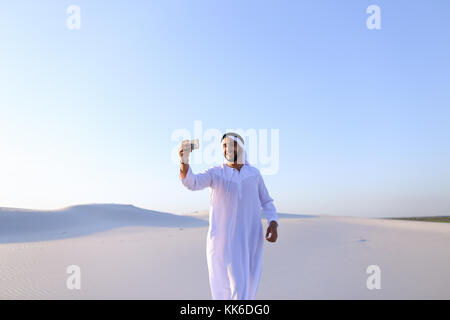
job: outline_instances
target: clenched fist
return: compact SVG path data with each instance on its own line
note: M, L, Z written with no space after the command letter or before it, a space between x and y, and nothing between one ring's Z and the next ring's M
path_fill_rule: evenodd
M277 229L278 225L276 221L271 221L267 229L266 236L266 240L270 242L274 242L276 241L278 236L277 233Z
M184 164L188 164L189 157L191 150L189 142L189 140L183 140L180 145L179 150L178 152L182 163Z

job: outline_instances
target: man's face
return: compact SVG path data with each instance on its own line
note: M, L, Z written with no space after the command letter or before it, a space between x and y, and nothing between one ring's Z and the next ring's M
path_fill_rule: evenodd
M232 139L228 137L226 137L222 142L223 152L224 156L227 160L232 162L236 162L240 151L240 148L237 142Z

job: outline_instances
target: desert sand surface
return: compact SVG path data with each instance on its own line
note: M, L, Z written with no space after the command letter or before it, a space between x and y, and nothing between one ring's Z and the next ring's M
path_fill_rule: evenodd
M211 299L207 270L205 249L208 224L208 210L182 215L177 215L143 209L130 205L108 204L90 204L74 206L58 210L44 211L9 208L0 208L0 299ZM280 221L278 242L274 243L265 242L263 272L256 299L450 299L450 224L429 222L343 217L279 214ZM369 265L378 265L381 271L381 289L368 290L366 281L369 276L365 271ZM69 275L66 271L70 265L79 265L81 272L81 290L69 290L66 284ZM267 221L262 216L264 230Z

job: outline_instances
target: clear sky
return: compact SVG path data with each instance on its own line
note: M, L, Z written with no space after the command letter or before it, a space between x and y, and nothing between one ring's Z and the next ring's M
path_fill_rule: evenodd
M208 209L209 190L194 192L185 189L179 181L177 164L172 162L171 154L176 142L171 140L172 133L181 127L192 131L195 120L201 121L204 128L279 129L279 171L263 177L279 212L380 217L387 216L450 215L450 1L314 1L210 0L110 1L75 0L69 1L14 1L0 4L0 207L52 209L82 203L125 203L156 210L179 213ZM368 30L366 8L374 3L381 8L381 30ZM74 4L81 8L81 30L68 30L66 23L68 6ZM207 164L192 165L195 172L207 169Z

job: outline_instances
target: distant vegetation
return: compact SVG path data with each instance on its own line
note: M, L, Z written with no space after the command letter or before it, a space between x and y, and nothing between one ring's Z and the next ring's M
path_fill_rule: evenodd
M422 221L429 222L439 222L450 223L450 216L434 216L432 217L415 217L397 218L392 218L390 219L401 220Z

